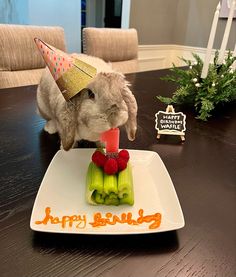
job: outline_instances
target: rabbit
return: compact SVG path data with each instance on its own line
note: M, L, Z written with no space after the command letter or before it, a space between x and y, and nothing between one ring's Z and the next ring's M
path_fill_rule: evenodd
M125 125L126 132L129 140L134 141L137 127L137 102L129 87L130 84L126 81L125 77L122 73L116 72L112 69L111 65L98 58L81 54L73 54L72 57L76 57L83 61L88 63L97 68L97 74L85 88L67 102L62 94L47 67L42 75L37 91L37 101L38 113L47 121L43 129L50 134L58 132L61 140L61 148L67 151L75 146L77 141L84 140L98 142L100 137L101 133L110 129Z

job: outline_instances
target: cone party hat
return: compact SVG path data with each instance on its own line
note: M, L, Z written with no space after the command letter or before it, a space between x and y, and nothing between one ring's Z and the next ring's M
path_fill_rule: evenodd
M35 42L42 56L52 75L64 97L67 102L70 99L78 93L83 89L86 88L90 81L95 77L96 73L96 68L78 59L70 57L69 55L62 51L52 46L37 38L34 38Z

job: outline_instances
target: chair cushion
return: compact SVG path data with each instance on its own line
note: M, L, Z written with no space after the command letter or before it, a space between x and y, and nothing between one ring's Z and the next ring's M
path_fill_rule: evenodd
M17 87L22 86L33 85L37 85L39 82L42 74L44 70L44 68L40 68L42 69L23 70L19 71L1 71L0 74L0 89L3 88Z
M116 62L120 61L136 59L138 51L138 42L137 31L134 29L124 29L102 28L83 28L83 39L84 51L86 54L98 57L108 62Z
M59 27L32 26L22 25L18 25L0 24L0 71L8 71L33 69L38 68L42 68L46 66L34 42L34 37L39 37L39 38L61 50L65 51L65 43L64 32L63 28Z

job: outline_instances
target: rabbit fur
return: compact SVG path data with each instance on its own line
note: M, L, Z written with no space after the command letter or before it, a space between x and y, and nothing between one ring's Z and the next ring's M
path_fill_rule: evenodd
M129 84L125 79L124 75L113 70L109 64L98 58L89 56L82 54L73 54L72 57L76 57L83 61L88 63L97 68L97 74L88 85L86 89L84 89L69 101L65 100L62 94L47 67L43 74L37 90L37 104L39 114L47 121L45 125L44 130L51 134L58 132L61 140L61 145L64 150L68 150L74 146L76 142L83 139L98 142L102 132L125 124L126 132L129 140L134 140L137 127L137 123L136 119L137 113L137 104L134 96L129 88Z

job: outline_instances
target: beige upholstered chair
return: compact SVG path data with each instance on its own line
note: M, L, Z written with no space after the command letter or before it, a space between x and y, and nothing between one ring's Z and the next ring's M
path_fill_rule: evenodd
M101 58L107 62L111 62L114 69L123 73L129 73L138 71L138 63L137 59L138 53L138 40L137 31L134 29L123 29L101 28L83 28L83 47L84 53Z
M38 84L45 64L34 42L34 37L38 37L51 45L64 51L65 51L65 45L64 30L60 27L45 27L39 26L17 25L0 24L0 88L5 88Z

